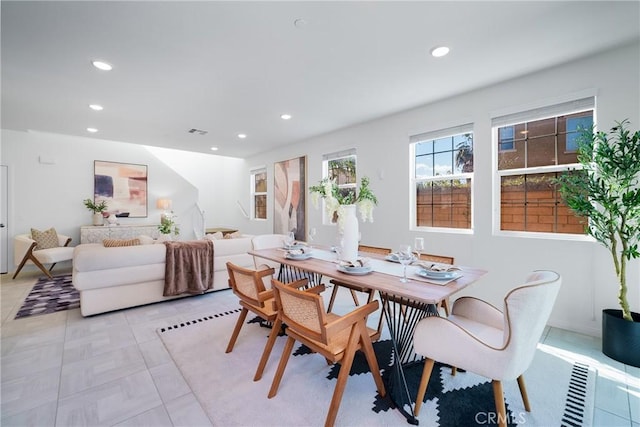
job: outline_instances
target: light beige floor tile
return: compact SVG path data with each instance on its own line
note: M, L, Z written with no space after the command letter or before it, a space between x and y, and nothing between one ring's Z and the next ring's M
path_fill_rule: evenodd
M191 393L180 397L170 402L166 403L166 407L174 426L179 427L197 426L201 427L212 426L211 422L194 395Z
M159 406L139 415L135 416L115 425L115 427L172 427L173 425L169 416L164 406Z
M181 373L172 360L170 363L163 364L149 369L155 384L163 401L166 402L173 400L183 395L191 393L191 390Z
M67 339L64 346L64 353L65 363L71 363L90 358L122 348L131 346L137 344L133 334L129 328L117 327L107 329L103 329L92 334L86 335L84 333L82 337L73 340Z
M127 347L116 349L110 352L105 352L94 357L71 363L67 363L63 366L61 375L60 394L61 397L66 397L84 390L108 383L117 379L123 378L142 371L146 371L146 366L141 353L136 345L131 345Z
M30 409L12 416L4 417L1 419L0 424L4 427L31 427L54 426L56 417L57 405L57 401L52 401L48 403L35 408Z
M110 426L144 413L162 404L161 400L153 383L151 376L146 370L81 392L64 398L59 401L56 423L57 426L83 425L88 426Z
M593 426L596 427L631 427L631 421L600 409L596 408L594 415Z
M85 317L82 316L80 310L75 310L68 315L67 324L67 339L76 339L85 337L97 332L112 328L119 328L124 327L128 328L128 323L125 313L121 311L106 313Z
M64 341L65 329L64 323L51 325L45 329L36 329L32 331L27 330L20 333L14 334L7 336L3 333L1 341L1 356L9 356L13 354L49 345L60 343Z
M60 376L60 368L54 368L44 371L38 372L15 379L2 382L2 390L0 408L0 412L3 418L15 416L26 411L34 409L57 400Z
M166 363L172 362L171 356L169 354L161 340L158 337L157 339L148 341L140 344L139 347L145 360L145 362L148 368L152 368Z
M34 374L54 368L61 369L62 365L63 346L61 342L47 345L31 348L24 351L16 352L8 356L4 356L0 361L2 376L2 382L13 380L20 377Z
M630 420L630 412L628 395L626 385L620 383L611 379L599 375L596 381L597 391L595 401L595 407L612 414L616 415L625 419Z

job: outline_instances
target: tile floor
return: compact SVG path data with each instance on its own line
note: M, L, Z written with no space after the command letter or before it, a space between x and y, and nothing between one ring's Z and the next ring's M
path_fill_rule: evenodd
M35 282L37 274L24 272L14 281L7 275L0 276L1 352L1 426L210 426L210 422L163 346L155 331L159 328L237 307L237 301L230 290L84 318L77 309L45 315L12 320ZM593 426L640 427L640 369L623 365L608 358L601 353L599 339L554 328L548 328L542 340L544 344L575 353L587 363L597 368L596 396Z

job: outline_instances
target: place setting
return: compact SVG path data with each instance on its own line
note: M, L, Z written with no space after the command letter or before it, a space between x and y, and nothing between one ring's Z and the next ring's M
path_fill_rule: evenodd
M424 238L418 237L415 239L413 251L410 245L400 245L397 251L389 254L384 259L388 261L401 264L403 268L402 273L401 282L406 283L411 280L407 275L407 266L413 266L419 267L409 269L413 274L412 279L439 285L445 285L463 276L460 268L452 265L428 261L421 260L421 255L424 250Z
M365 275L371 273L373 270L372 266L368 258L359 258L355 261L351 261L343 260L338 261L337 270L344 273L354 275Z

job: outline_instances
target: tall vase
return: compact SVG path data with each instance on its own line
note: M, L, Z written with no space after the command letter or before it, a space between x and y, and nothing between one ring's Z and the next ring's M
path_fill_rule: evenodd
M342 243L343 241L342 259L346 261L354 262L357 260L358 256L359 225L356 213L356 205L344 205L342 211L344 217L342 222L343 228Z

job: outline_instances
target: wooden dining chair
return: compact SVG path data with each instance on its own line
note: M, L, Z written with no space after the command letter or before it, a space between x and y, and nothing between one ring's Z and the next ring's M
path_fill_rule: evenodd
M281 324L277 321L277 313L273 291L265 288L263 278L274 275L274 269L266 267L259 270L254 270L241 267L230 262L226 263L229 276L229 283L233 292L239 299L239 303L242 309L226 349L226 354L232 351L249 311L255 314L264 320L272 323L271 331L254 377L254 381L260 380L263 372L280 329Z
M355 309L347 314L340 316L325 311L323 298L317 293L297 289L307 284L307 278L289 284L285 284L274 279L272 285L278 306L278 317L286 326L287 340L269 392L268 397L272 398L276 395L294 344L296 340L322 356L330 363L341 363L340 370L325 422L325 426L333 426L336 418L356 351L360 350L364 353L374 380L378 392L383 398L386 393L371 341L379 338L378 332L365 326L368 315L378 309L378 301L373 301Z
M420 253L419 257L421 261L427 261L441 264L454 265L455 263L454 257L424 253ZM446 316L449 316L450 311L449 308L450 306L448 298L441 301L436 305L438 309L442 308L444 311Z

